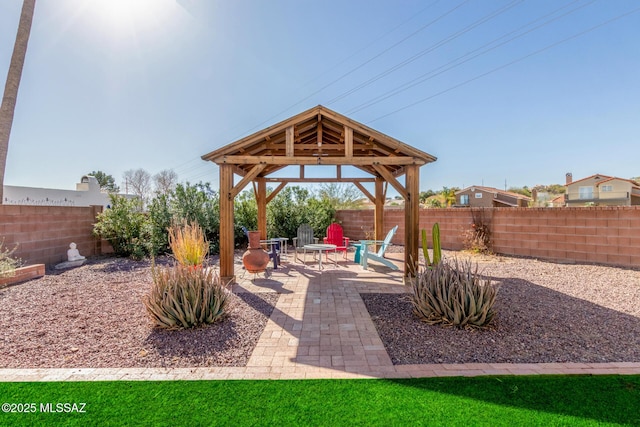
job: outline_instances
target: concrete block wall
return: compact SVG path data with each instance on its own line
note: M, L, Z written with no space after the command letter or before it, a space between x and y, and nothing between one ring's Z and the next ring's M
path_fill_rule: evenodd
M32 206L10 205L0 205L0 240L4 238L4 248L12 248L18 244L15 256L21 259L27 264L43 263L49 265L53 265L67 260L67 251L71 242L75 242L80 253L84 256L96 255L101 253L101 242L92 235L93 226L97 214L102 211L102 206L77 207Z
M613 207L543 208L491 208L477 209L461 208L439 209L421 209L420 214L420 227L428 230L429 242L431 238L431 227L435 222L439 222L442 246L446 249L458 250L463 248L463 232L470 229L472 223L482 217L491 229L493 251L500 254L532 257L567 262L586 262L628 267L640 267L640 206ZM337 212L336 216L345 229L345 235L353 239L365 239L363 229L371 229L373 224L373 210L346 210ZM398 224L398 233L393 240L394 244L404 245L404 211L400 209L387 209L385 213L385 231Z

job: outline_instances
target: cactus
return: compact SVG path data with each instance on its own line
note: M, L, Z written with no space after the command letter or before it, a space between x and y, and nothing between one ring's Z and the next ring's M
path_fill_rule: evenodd
M422 229L421 231L422 235L422 245L423 253L425 260L425 264L428 266L432 265L431 264L430 259L428 251L427 238L427 233L426 229Z
M421 230L422 234L422 247L426 266L429 268L440 263L442 258L440 236L439 223L434 223L432 230L433 254L433 263L431 262L428 251L427 238L427 233L425 229Z
M441 249L439 224L435 222L432 229L433 251L433 264L439 264L442 258Z

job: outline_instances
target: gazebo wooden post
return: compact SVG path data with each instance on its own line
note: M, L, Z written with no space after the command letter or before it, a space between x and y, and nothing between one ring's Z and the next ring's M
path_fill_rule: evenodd
M375 177L375 201L374 224L374 240L383 240L385 236L384 223L384 207L386 194L383 187L384 185L384 179L381 177Z
M220 167L220 277L225 283L235 279L234 268L234 198L232 194L233 184L233 165L221 164Z
M415 165L411 165L406 167L406 179L405 186L406 190L405 211L405 261L404 276L405 278L416 272L419 264L418 252L419 220L419 166Z
M264 178L260 178L256 180L257 182L257 192L256 196L257 208L257 225L260 232L260 238L263 240L267 239L267 213L266 208L267 204L266 197L266 182Z
M437 160L433 156L319 105L202 156L203 160L211 161L220 166L220 251L220 276L227 278L233 277L234 222L233 213L234 198L248 183L253 182L258 210L258 229L265 240L267 236L267 225L266 210L267 205L288 183L349 182L359 188L368 199L375 203L374 237L377 241L385 238L384 206L389 183L405 200L405 275L411 274L418 262L419 196L419 166ZM305 166L335 166L337 176L320 178L305 177ZM268 176L288 166L299 166L299 176L277 178ZM369 174L372 178L344 177L343 166L352 166ZM266 183L281 183L274 191L267 195ZM375 195L370 194L363 184L375 182ZM243 177L234 188L234 173ZM406 174L406 186L397 180Z

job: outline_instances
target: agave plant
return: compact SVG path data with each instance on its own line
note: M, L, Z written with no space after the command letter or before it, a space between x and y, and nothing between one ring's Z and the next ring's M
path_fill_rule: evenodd
M482 328L488 326L495 316L493 307L498 291L498 286L492 284L491 280L482 278L478 272L477 265L473 268L470 261L454 262L441 262L421 271L412 283L412 291L411 300L414 313L423 321L430 324L440 324L452 326Z
M222 283L219 276L210 268L201 268L195 269L179 264L172 267L152 267L153 284L150 293L143 297L143 302L155 326L167 329L191 328L204 324L210 324L219 320L225 315L229 292Z

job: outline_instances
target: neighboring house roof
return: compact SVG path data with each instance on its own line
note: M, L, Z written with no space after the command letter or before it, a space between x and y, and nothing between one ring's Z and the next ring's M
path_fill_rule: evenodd
M596 183L596 187L597 186L606 182L617 180L626 182L630 183L633 187L640 189L640 185L638 182L628 179L616 177L611 177L606 179L605 179Z
M485 192L492 193L496 193L528 201L532 201L531 197L530 197L517 193L506 191L491 187L479 186L469 186L464 189L460 190L455 193L457 195L459 194L475 188Z
M583 178L582 179L573 181L567 184L566 185L566 186L571 185L587 180L597 177L600 177L608 180L609 179L615 179L615 177L613 177L601 174L596 174Z

